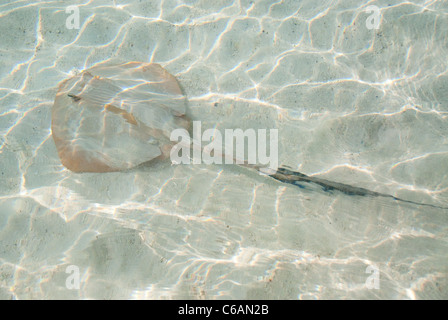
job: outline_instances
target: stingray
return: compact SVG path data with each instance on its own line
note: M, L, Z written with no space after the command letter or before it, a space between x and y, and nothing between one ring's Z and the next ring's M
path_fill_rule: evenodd
M130 62L128 63L103 63L92 67L61 82L52 110L52 134L61 163L68 169L74 172L109 172L126 170L159 158L168 158L173 144L169 137L173 130L181 128L189 130L192 122L186 116L187 102L175 77L156 63ZM255 170L279 181L304 188L306 184L316 185L329 192L338 191L348 195L390 198L394 200L415 205L422 205L442 209L448 208L435 205L416 202L358 187L306 175L283 167L267 173L263 167L242 161L240 165ZM221 156L226 157L222 152Z

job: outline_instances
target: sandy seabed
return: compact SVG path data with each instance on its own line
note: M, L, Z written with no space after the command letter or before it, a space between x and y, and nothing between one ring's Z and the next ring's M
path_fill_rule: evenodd
M188 100L188 116L206 128L279 129L279 162L301 172L416 201L444 206L448 203L448 60L448 6L446 1L369 1L380 9L379 29L367 29L367 5L356 1L94 1L70 1L80 9L80 29L67 29L67 4L62 1L0 1L0 294L1 299L409 299L448 299L447 210L398 203L387 199L360 197L325 192L316 187L296 188L232 165L173 165L168 161L153 162L124 172L75 174L61 166L50 131L51 109L59 82L80 70L109 59L159 63L177 78ZM80 287L66 285L72 267L79 271ZM379 288L369 288L368 283L373 265L379 273Z

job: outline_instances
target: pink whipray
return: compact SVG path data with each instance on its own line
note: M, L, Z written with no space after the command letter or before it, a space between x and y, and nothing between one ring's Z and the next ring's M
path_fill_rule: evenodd
M160 157L169 157L171 149L174 145L170 138L171 133L177 129L190 130L191 122L186 116L186 99L182 92L176 79L158 64L138 62L116 63L105 62L94 66L62 82L57 93L52 112L52 133L62 165L74 172L108 172L126 170ZM254 169L279 181L302 187L306 184L318 185L326 191L339 191L349 195L390 198L397 201L441 209L448 209L445 207L406 200L387 194L380 193L366 189L310 176L284 168L274 170L240 160L238 165ZM193 148L199 148L194 142L189 142ZM224 158L230 157L218 150Z

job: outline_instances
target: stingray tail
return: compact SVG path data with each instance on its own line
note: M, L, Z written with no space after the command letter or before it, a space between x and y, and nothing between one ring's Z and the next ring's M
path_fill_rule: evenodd
M383 197L390 198L396 201L412 204L414 205L430 207L438 209L448 210L448 207L442 206L402 199L391 195L377 192L366 189L332 181L315 177L305 175L305 174L284 168L280 168L274 173L269 174L270 177L284 183L292 184L301 188L305 188L304 183L310 183L321 186L324 191L330 192L335 190L351 196L360 196ZM261 172L260 168L255 168Z

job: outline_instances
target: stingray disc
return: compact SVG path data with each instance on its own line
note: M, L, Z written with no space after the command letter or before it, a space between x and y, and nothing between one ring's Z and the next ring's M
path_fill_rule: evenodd
M164 147L170 144L169 138L171 131L177 128L188 128L189 122L184 118L186 107L186 100L175 78L159 65L139 62L116 64L103 64L95 66L62 82L57 93L52 111L52 134L62 165L75 172L103 172L125 170L160 156Z

